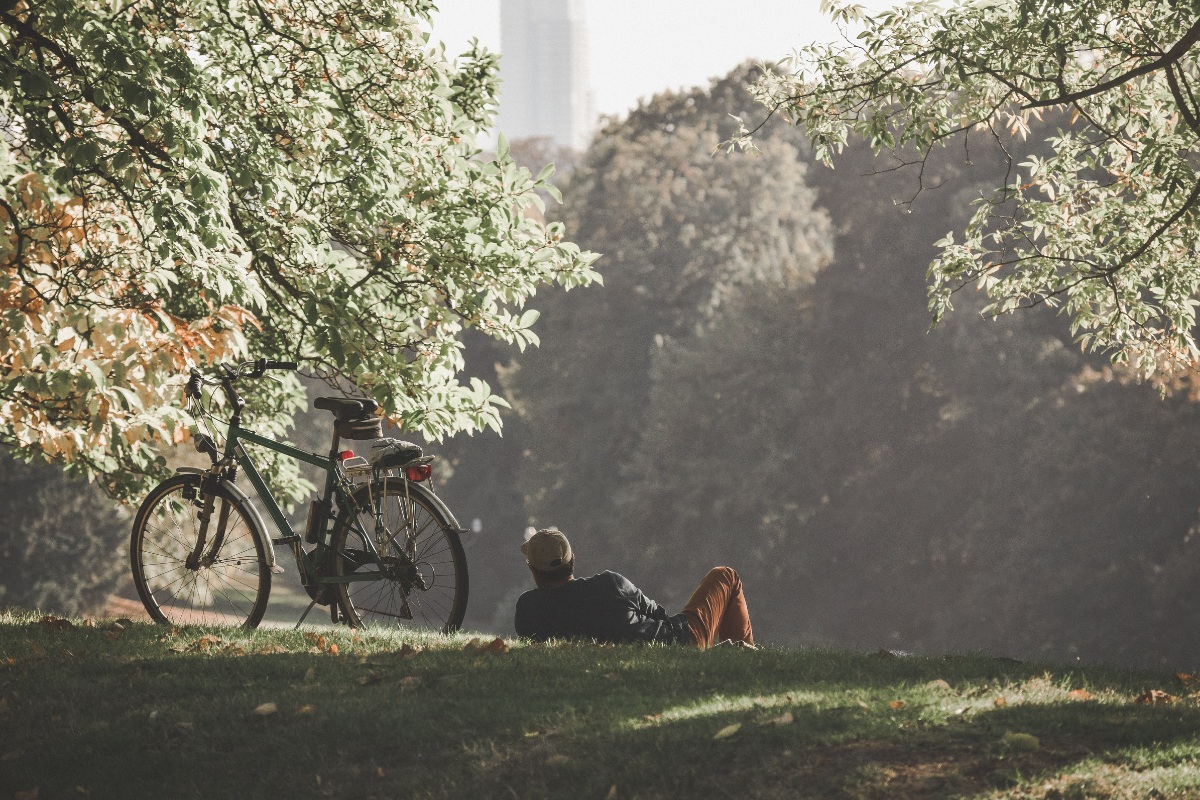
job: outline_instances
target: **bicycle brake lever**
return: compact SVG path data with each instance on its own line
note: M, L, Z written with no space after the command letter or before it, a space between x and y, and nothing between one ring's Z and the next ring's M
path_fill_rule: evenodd
M271 380L281 385L285 385L283 380L275 376L265 374L260 377Z

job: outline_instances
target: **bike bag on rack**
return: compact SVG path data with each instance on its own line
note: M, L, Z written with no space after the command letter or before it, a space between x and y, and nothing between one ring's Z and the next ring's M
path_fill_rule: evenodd
M422 449L419 445L409 442L387 438L372 445L368 460L375 469L385 469L402 466L422 456Z
M382 417L374 416L366 418L341 422L337 423L337 433L340 438L354 440L369 440L378 439L383 436Z

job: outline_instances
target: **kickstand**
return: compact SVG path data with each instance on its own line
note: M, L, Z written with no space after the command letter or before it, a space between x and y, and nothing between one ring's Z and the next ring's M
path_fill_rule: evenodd
M316 605L316 599L314 598L304 612L294 628L294 630L298 630L298 629L314 606Z

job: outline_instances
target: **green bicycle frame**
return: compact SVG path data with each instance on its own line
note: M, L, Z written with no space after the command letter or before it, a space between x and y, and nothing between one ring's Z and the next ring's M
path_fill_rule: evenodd
M339 479L336 467L331 458L315 454L282 442L271 440L241 427L236 418L228 423L224 456L227 463L235 460L251 483L283 538L272 540L272 544L291 544L302 576L311 576L316 582L331 584L381 580L384 576L381 557L372 536L367 535L355 514L350 521L357 529L377 566L381 567L378 571L344 576L321 575L318 565L322 563L328 546L328 528L323 532L312 551L306 553L300 545L301 537L292 527L264 481L253 460L242 445L243 441L272 450L290 458L317 466L325 471L325 482L320 501L328 501L335 492L338 496L339 505L352 510L357 505L347 490L344 480ZM375 513L377 524L381 523L382 505L376 501Z

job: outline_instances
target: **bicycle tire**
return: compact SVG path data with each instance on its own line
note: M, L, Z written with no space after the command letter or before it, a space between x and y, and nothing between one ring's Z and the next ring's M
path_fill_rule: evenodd
M265 612L270 592L272 575L267 556L266 535L256 521L256 515L242 506L243 501L225 488L219 486L204 549L211 560L193 569L186 566L187 557L192 551L198 536L200 508L203 503L200 475L186 474L169 478L150 492L136 514L131 538L130 555L135 585L144 607L155 622L176 625L217 625L238 624L251 628L257 627ZM227 524L219 552L214 552L215 534L223 502L229 505Z
M369 624L394 624L400 627L428 627L447 634L460 628L465 614L469 590L467 563L454 518L437 499L417 484L409 483L406 496L404 478L392 478L370 486L364 485L354 495L361 512L355 512L364 531L374 532L372 498L383 493L385 527L389 535L398 528L406 504L411 507L409 516L418 532L407 556L403 533L395 537L385 548L384 557L391 560L392 576L370 581L337 584L340 603L347 622L353 628ZM344 576L380 568L374 562L364 563L362 536L350 523L350 511L344 509L336 519L333 537L335 575ZM407 605L409 618L404 618Z

